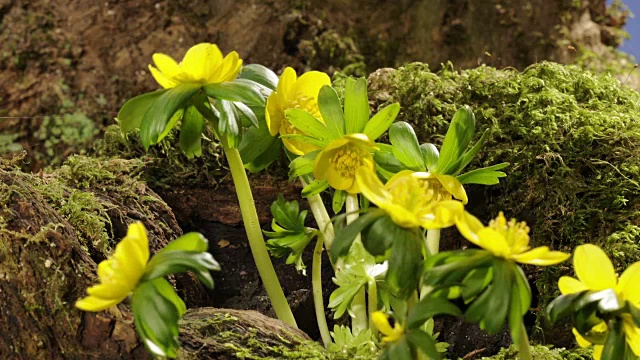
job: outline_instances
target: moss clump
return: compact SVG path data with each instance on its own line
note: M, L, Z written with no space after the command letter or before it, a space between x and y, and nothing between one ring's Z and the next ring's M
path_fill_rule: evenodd
M577 348L573 350L568 350L564 348L556 348L539 345L531 347L533 360L589 360L593 359L592 350L581 348ZM516 346L512 346L509 348L503 349L497 354L490 357L483 357L482 360L516 360L521 358L518 355L518 350Z
M399 69L389 76L387 86L372 83L383 102L399 101L403 107L398 119L413 123L421 141L439 144L456 109L463 105L470 105L475 111L477 122L476 138L485 130L489 131L488 141L479 157L471 166L483 166L504 162L512 164L506 169L508 176L498 186L470 188L470 192L485 195L468 208L486 221L503 209L507 216L527 221L531 229L532 246L549 245L555 249L569 252L582 243L599 244L613 259L618 271L640 259L640 214L637 210L640 206L640 122L640 94L623 86L612 75L595 75L576 67L544 62L529 67L521 72L510 69L499 70L484 66L472 70L455 71L450 63L434 74L425 64L412 64ZM557 278L571 272L570 261L560 265L542 269L526 269L534 276L539 293L538 302L534 307L543 308L557 293ZM566 345L572 342L570 334L563 339L546 331L546 339Z
M225 168L226 164L222 147L216 142L207 139L214 139L213 134L206 134L206 139L203 139L203 155L189 160L177 146L178 140L178 132L176 128L158 144L151 147L146 152L139 141L139 133L135 131L126 134L122 134L118 125L112 125L107 128L103 139L98 141L95 147L96 155L126 159L140 159L144 164L144 170L143 177L152 188L168 188L174 186L184 186L215 187L228 172Z
M322 360L329 359L328 352L318 343L309 339L304 333L297 329L291 328L282 323L253 311L247 311L223 309L200 308L188 312L180 322L181 332L180 340L182 344L178 359L222 358L255 359L307 359Z

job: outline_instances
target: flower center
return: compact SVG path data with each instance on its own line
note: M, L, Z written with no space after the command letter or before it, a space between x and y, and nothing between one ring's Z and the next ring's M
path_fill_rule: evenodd
M529 250L529 228L526 224L526 222L518 222L514 219L509 220L508 222L501 211L496 219L490 220L489 227L501 234L505 239L514 253L520 253Z
M332 163L335 169L342 177L349 178L354 178L356 170L363 164L363 158L370 154L355 146L349 144L336 150L331 160Z
M410 175L397 178L393 183L388 183L386 187L388 191L392 194L392 201L396 204L401 206L410 211L415 213L424 210L428 210L438 201L440 201L440 196L437 188L433 186L440 183L421 179L418 179Z

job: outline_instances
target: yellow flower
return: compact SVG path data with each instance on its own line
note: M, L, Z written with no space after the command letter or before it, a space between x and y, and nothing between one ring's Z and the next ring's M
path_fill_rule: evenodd
M570 294L588 290L598 291L608 289L614 289L620 301L627 301L636 306L640 305L640 262L636 262L627 268L619 278L616 274L612 263L602 249L592 244L584 244L576 248L573 259L575 272L578 278L564 276L559 279L558 285L562 294ZM636 356L640 356L640 328L636 327L630 316L626 314L622 316L624 333L628 344ZM585 347L592 345L574 329L574 334L580 346ZM594 345L594 359L599 359L604 345ZM603 322L592 329L595 331L605 332L607 325Z
M447 191L443 192L442 184L434 179L429 173L404 170L396 174L384 186L375 173L370 169L364 167L357 170L356 178L363 195L379 207L387 212L395 223L406 228L412 228L420 226L427 229L434 229L447 227L455 224L455 218L464 212L463 204L459 201L451 200L451 194Z
M149 257L148 241L146 231L142 223L136 222L129 226L127 236L118 243L113 254L108 259L101 262L98 267L98 276L101 283L87 289L88 296L77 301L75 306L81 310L98 312L107 309L121 302L133 291L144 273Z
M161 87L165 88L172 88L183 83L207 84L227 82L234 80L237 76L241 68L242 62L237 52L233 51L228 54L223 58L222 54L217 45L208 43L202 43L194 46L189 49L182 60L179 64L172 58L165 54L159 53L153 54L153 59L155 66L149 64L149 69L152 75Z
M371 316L373 323L383 336L382 339L383 342L394 342L398 340L403 336L404 332L403 326L397 322L394 318L380 311L375 311Z
M283 72L281 76L276 90L271 94L267 100L266 113L266 119L267 125L272 136L278 134L282 135L293 134L302 134L302 132L291 125L285 117L285 110L293 108L299 108L309 113L322 122L322 117L319 111L317 101L319 92L322 86L332 84L327 74L316 71L311 71L304 74L298 78L294 69L287 67ZM317 147L300 141L284 138L283 141L288 150L297 155L301 155L317 149Z
M547 246L537 247L530 250L529 241L529 229L524 222L516 223L515 218L508 222L501 211L498 217L490 222L489 226L485 227L479 220L470 214L465 212L464 215L457 218L456 224L461 234L471 242L482 248L491 252L496 256L522 263L542 266L553 265L561 262L567 259L571 255L557 251L551 251Z
M314 177L321 181L326 179L329 185L335 189L340 190L345 190L352 194L360 193L359 183L355 180L357 168L364 167L374 172L375 166L371 152L377 146L365 134L348 134L329 143L317 156L314 163Z

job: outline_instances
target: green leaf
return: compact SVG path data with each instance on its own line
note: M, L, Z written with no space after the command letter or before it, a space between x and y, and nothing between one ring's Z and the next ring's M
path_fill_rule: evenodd
M366 283L366 279L345 272L345 271L337 272L334 281L339 287L330 295L328 307L335 311L334 318L336 319L341 317L349 308L354 297Z
M282 147L282 142L276 138L269 147L252 161L244 166L251 172L254 173L261 171L278 159L281 153Z
M486 140L488 134L488 130L485 130L481 137L475 145L468 151L461 156L458 163L456 167L457 167L453 175L458 175L471 161L479 152L483 145Z
M279 136L284 139L285 138L304 142L308 144L318 146L316 147L323 148L325 147L329 144L324 140L317 139L313 137L301 134L288 134L284 135Z
M437 166L433 171L439 174L453 174L457 169L456 165L469 144L475 130L475 117L470 107L464 106L455 113L440 150L440 155Z
M439 157L439 152L435 145L430 143L425 143L420 145L420 149L423 159L425 165L428 171L432 171L437 165Z
M334 213L335 214L336 214L340 213L345 203L347 195L346 191L342 190L335 190L332 199L332 209Z
M302 109L292 108L285 111L285 115L288 121L296 128L306 135L317 139L321 141L326 145L331 141L332 135L326 125L321 122L312 115Z
M395 120L399 112L400 108L399 103L393 103L379 110L366 124L363 132L372 140L376 140L386 132Z
M574 306L578 300L582 298L589 291L584 291L582 292L564 295L562 295L553 300L546 308L546 315L545 317L549 322L552 325L559 320L564 318L570 315L574 312Z
M336 232L336 235L332 244L330 251L331 256L334 263L338 260L339 257L347 255L356 236L362 232L368 226L378 219L386 215L383 209L373 209L361 216L352 223Z
M431 296L427 296L412 308L407 318L407 329L418 329L429 319L437 315L461 316L462 313L458 307L446 299Z
M471 270L467 275L462 282L461 290L461 294L465 302L468 303L472 300L481 292L488 286L493 277L493 267L488 266L484 267L479 267Z
M335 90L330 85L325 85L320 89L318 97L318 106L323 119L331 135L331 138L336 139L345 135L345 120L340 100Z
M397 122L392 124L389 130L389 135L390 141L393 146L393 153L400 162L413 171L425 171L426 169L416 135L411 125L405 122Z
M509 165L509 163L502 163L497 165L490 167L478 169L468 172L462 175L457 176L458 181L462 184L473 184L490 185L494 185L499 183L499 178L506 177L506 173L490 169L496 167L503 168Z
M329 186L327 181L325 180L320 181L316 179L311 182L311 183L304 187L301 193L302 196L306 198L311 196L316 195L327 189Z
M470 305L464 315L469 321L480 322L482 328L493 334L497 333L504 325L509 309L513 279L513 275L505 261L501 259L495 259L493 263L494 269L494 279L491 285Z
M175 306L178 311L179 318L185 314L187 309L185 304L175 291L173 287L166 279L162 278L158 278L151 281L155 287L156 291Z
M259 125L259 121L256 115L251 108L244 104L240 102L232 102L233 106L236 108L236 112L241 115L251 123L254 127L258 127Z
M629 313L631 316L635 325L639 328L640 328L640 308L636 307L634 304L630 303L628 303L629 311Z
M236 113L236 109L230 101L221 100L215 102L214 106L219 113L219 117L217 133L221 136L220 140L225 142L229 148L236 148L240 141L239 136L241 127L238 121L238 114Z
M407 334L407 338L408 342L412 344L414 348L420 349L427 359L440 359L441 357L436 347L436 343L434 339L428 334L422 331L416 329L411 331Z
M211 254L204 252L198 252L175 250L166 252L159 253L154 256L147 265L143 280L151 280L171 274L183 273L191 270L206 287L213 288L214 282L209 271L219 271L220 267Z
M156 144L160 139L160 134L165 132L168 122L175 113L184 106L188 99L192 97L201 87L196 84L179 84L176 87L169 89L161 94L157 98L145 112L140 125L140 137L143 145L147 150L151 144Z
M225 100L235 102L241 102L247 105L264 105L268 95L263 86L255 82L244 79L238 79L232 82L227 82L204 85L203 89L207 96L217 100Z
M238 78L250 80L260 84L272 90L276 90L279 79L277 75L270 69L262 65L258 64L250 64L243 66L242 70L238 76Z
M315 160L316 156L320 153L320 150L314 150L302 156L297 157L291 161L289 167L290 167L289 174L288 174L290 178L295 178L300 176L309 174L313 173Z
M387 271L385 280L395 291L397 297L407 300L417 289L421 272L423 257L423 239L422 234L415 229L406 229L401 235L397 230L391 246L391 253L388 262L389 266Z
M161 254L166 252L175 251L205 252L208 250L208 241L201 233L195 232L190 232L172 241L163 248L156 254Z
M386 152L382 151L376 151L374 154L374 160L377 165L376 169L379 173L381 169L388 174L385 175L392 174L386 178L390 178L394 174L407 169L396 157L393 153Z
M204 128L204 118L196 108L192 105L187 107L182 119L182 123L179 138L179 145L184 154L190 159L195 156L198 157L202 155L202 149L201 142L202 132Z
M270 134L264 117L260 117L258 127L253 127L245 128L240 144L238 145L238 149L241 155L244 165L248 164L254 161L261 155L266 152L271 148L277 145L278 139Z
M404 337L397 342L389 345L387 350L387 354L386 359L391 360L413 360L414 356L412 353L411 348L406 337Z
M625 359L625 353L627 349L626 339L625 334L622 327L622 322L618 320L614 322L613 326L610 330L603 348L600 360L614 360Z
M155 103L159 97L167 91L167 88L158 90L140 95L128 100L121 108L117 116L117 120L123 133L129 132L129 131L140 128L144 115L149 108Z
M159 278L152 281L146 281L139 284L133 292L132 299L132 308L134 315L134 320L136 329L142 341L150 352L157 356L175 358L179 346L178 335L179 331L178 324L182 307L176 307L171 297L168 299L163 295L166 291L165 286L166 280ZM160 285L160 291L156 288Z
M523 316L527 313L531 304L531 290L526 276L520 267L516 263L511 263L510 266L515 277L512 290L508 321L514 343L519 343L522 329Z
M398 226L388 215L385 215L364 229L362 233L362 242L366 250L371 254L375 256L380 256L385 255L390 248L397 237L404 236L406 231Z
M367 91L367 84L366 79L362 78L354 79L350 77L346 79L345 92L344 114L346 133L350 134L363 132L369 120L370 111L369 107Z

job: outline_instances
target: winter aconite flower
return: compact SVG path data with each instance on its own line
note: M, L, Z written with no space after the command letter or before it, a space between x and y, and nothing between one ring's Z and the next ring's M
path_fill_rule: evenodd
M561 277L558 283L559 289L563 295L576 293L588 290L598 291L608 289L614 289L620 301L627 301L636 306L640 305L640 262L636 262L626 269L618 279L612 263L602 249L592 244L585 244L577 247L574 254L574 267L577 278L565 276ZM623 313L622 318L624 331L627 343L636 356L640 356L640 329L634 323L630 315ZM574 329L574 334L580 346L586 347L592 344L585 339ZM594 359L600 359L604 345L594 345ZM607 330L606 323L602 322L594 327L593 331L603 332Z
M384 186L374 171L365 167L358 169L356 177L362 194L380 208L386 211L395 223L406 228L422 227L428 229L444 228L454 224L456 217L463 214L464 210L463 203L451 199L451 194L443 188L440 182L433 181L429 173L404 170L393 176Z
M380 311L376 311L371 315L373 323L383 336L382 337L382 342L394 342L398 340L402 337L404 333L404 329L402 325L397 322L393 317L386 314Z
M513 219L507 221L503 213L499 213L498 217L491 221L489 225L485 227L479 220L470 214L465 212L463 216L458 217L456 224L461 234L471 242L496 256L521 263L543 266L552 265L559 263L567 259L571 255L557 251L552 251L546 246L537 247L532 250L529 245L529 229L523 221L518 223Z
M357 171L361 166L374 173L375 166L371 152L377 146L364 134L348 134L331 142L317 155L314 165L314 175L317 180L327 180L328 184L335 189L340 190L345 190L352 194L360 193L360 188L358 184L355 180Z
M322 86L331 84L330 78L327 74L316 71L311 71L304 74L298 78L294 69L287 67L280 77L277 88L267 99L267 110L265 114L267 125L272 136L277 135L302 134L302 132L291 124L287 119L284 112L289 109L296 108L302 109L321 121L322 117L318 108L318 95ZM316 149L316 146L297 140L286 138L282 138L284 144L288 150L297 155L302 155Z
M152 75L161 87L165 88L172 88L183 83L207 84L227 82L235 79L241 69L242 63L237 52L233 51L228 54L224 58L217 45L208 43L200 43L190 48L185 55L182 61L178 63L172 58L165 54L159 53L153 54L153 59L155 66L149 64L149 69Z
M98 267L98 276L101 283L87 289L88 296L77 301L75 306L81 310L98 312L107 309L123 301L135 288L144 273L149 257L148 240L145 228L142 223L138 222L130 225L127 236L118 243L113 254L108 259L101 262Z

